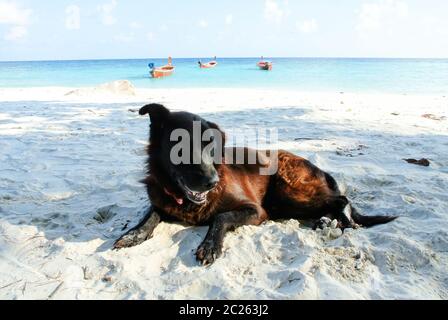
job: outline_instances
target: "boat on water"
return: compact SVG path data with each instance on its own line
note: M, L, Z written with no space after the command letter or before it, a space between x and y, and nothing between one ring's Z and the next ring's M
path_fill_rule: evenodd
M215 56L214 60L207 63L202 63L200 60L198 63L200 68L202 69L206 69L215 68L218 64L217 59Z
M160 78L168 76L170 76L174 73L175 69L175 66L173 66L171 57L169 57L168 60L168 64L164 66L159 67L155 67L152 63L147 66L149 66L151 70L150 73L153 78Z
M262 57L260 63L259 61L257 65L261 70L272 71L273 67L273 63L269 61L264 61L264 57Z

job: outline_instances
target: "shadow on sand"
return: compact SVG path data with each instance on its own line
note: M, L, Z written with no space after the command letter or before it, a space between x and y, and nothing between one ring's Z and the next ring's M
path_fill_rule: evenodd
M149 205L144 186L138 182L145 174L145 149L148 131L148 119L140 117L128 109L137 109L144 103L90 104L23 101L0 103L0 192L0 219L10 224L34 226L49 239L63 238L69 242L81 242L99 239L106 241L97 250L108 251L116 239L143 217ZM302 119L308 110L293 106L268 109L244 108L240 111L201 114L204 118L217 123L227 131L235 127L243 129L259 127L278 128L280 141L294 143L291 151L316 161L318 165L330 166L338 181L348 185L347 192L361 209L368 210L368 214L388 214L404 216L417 220L426 214L437 215L433 210L417 205L413 207L419 214L407 209L402 211L396 203L403 191L403 181L421 179L423 183L431 183L436 190L448 190L447 168L448 162L430 146L436 141L444 141L445 154L448 154L448 144L445 136L418 135L402 136L385 132L374 131L369 128L358 129L338 124L317 122ZM172 241L180 246L178 258L187 266L196 265L194 253L206 228L189 228L176 233ZM425 157L431 159L435 165L425 169L414 167L400 160L409 157ZM355 141L353 151L361 144L366 147L361 153L338 153L338 140ZM312 151L301 149L304 142L322 147L321 156ZM344 174L365 161L366 165L347 179ZM448 197L440 191L440 199L448 203ZM333 144L322 146L322 141L337 141ZM349 184L357 182L357 189L351 188ZM17 110L18 103L24 107ZM341 170L335 173L339 165Z

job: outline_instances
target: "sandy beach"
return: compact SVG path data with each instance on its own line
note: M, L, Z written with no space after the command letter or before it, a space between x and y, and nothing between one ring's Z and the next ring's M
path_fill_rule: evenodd
M138 89L125 85L109 85L95 88L44 88L0 89L0 298L5 299L448 299L448 97L440 95L417 95L301 92L281 90L231 89ZM210 267L199 266L193 255L208 229L162 223L151 240L138 247L117 252L111 250L112 244L123 232L137 223L149 205L144 187L138 182L143 176L149 121L133 111L150 102L162 103L174 110L185 110L196 113L219 124L226 130L260 127L278 128L280 141L276 147L288 150L304 157L335 176L345 193L365 215L398 215L399 219L393 223L369 229L349 230L337 239L322 231L316 232L294 220L269 222L259 227L242 227L225 238L223 257ZM406 163L404 158L427 158L432 163L428 168Z

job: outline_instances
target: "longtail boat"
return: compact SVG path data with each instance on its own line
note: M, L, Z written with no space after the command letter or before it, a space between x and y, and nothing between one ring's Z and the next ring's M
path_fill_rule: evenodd
M269 61L264 61L264 59L262 56L260 63L259 61L257 65L261 70L272 71L273 67L273 63Z
M150 73L153 78L160 78L172 75L174 73L175 69L175 68L172 63L172 59L173 58L169 57L167 65L159 67L155 67L154 64L149 64L150 69L151 69Z
M214 60L207 63L202 63L200 60L199 63L198 61L200 68L205 69L215 68L218 64L216 57L215 56Z

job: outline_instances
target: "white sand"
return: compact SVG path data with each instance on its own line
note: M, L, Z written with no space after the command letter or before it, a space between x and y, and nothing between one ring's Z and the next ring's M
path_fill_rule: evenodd
M448 98L440 96L420 96L294 92L220 89L212 90L189 89L157 90L122 89L121 85L104 87L99 90L65 88L0 89L0 298L13 299L243 299L405 299L448 299ZM148 204L144 187L137 182L143 175L149 120L127 110L136 109L149 102L161 102L172 108L197 112L227 129L260 126L280 128L280 146L306 157L335 176L347 194L365 214L400 215L399 221L371 229L351 230L335 241L294 221L270 222L260 227L243 227L226 237L223 257L210 267L199 267L193 254L206 233L206 229L164 223L156 230L154 238L138 247L117 252L110 251L112 242L121 235L124 226L137 224ZM433 164L428 168L407 164L402 158L429 158ZM427 113L446 118L440 121L422 118Z

